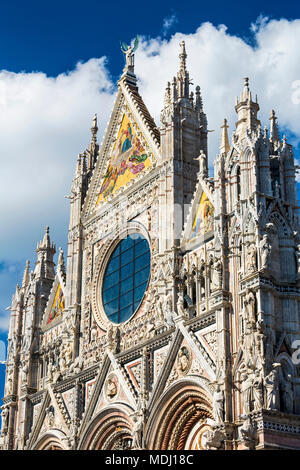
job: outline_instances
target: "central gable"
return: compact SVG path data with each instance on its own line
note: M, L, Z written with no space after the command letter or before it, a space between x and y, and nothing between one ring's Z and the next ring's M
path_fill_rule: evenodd
M118 86L118 91L111 115L100 149L83 207L83 216L86 217L92 214L104 204L119 194L136 181L144 176L155 167L160 158L160 133L140 95L137 86L129 84L125 79L120 79Z
M116 193L119 189L127 184L131 180L146 169L152 166L151 160L149 155L146 151L140 137L136 131L137 125L131 121L126 113L124 113L114 146L111 153L108 158L108 162L106 170L101 182L99 194L96 205L98 205L101 201L105 201L108 195Z

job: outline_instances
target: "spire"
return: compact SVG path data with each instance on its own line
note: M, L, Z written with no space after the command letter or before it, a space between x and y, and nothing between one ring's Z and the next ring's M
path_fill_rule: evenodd
M230 150L230 146L228 136L228 129L229 127L227 123L227 119L225 117L223 123L223 124L221 127L222 131L221 133L220 152L221 154L226 153Z
M42 244L44 245L42 246L46 248L50 246L49 228L49 226L46 227L46 228L46 229Z
M56 251L55 245L50 239L49 231L49 227L47 225L43 240L38 243L36 251L37 255L37 260L34 273L38 277L44 278L46 277L50 279L54 279L54 268L53 257Z
M185 72L186 70L186 60L187 56L185 48L185 41L183 40L180 44L180 52L179 56L180 60L180 70L181 72Z
M259 106L257 100L257 96L255 103L252 99L252 95L249 86L249 80L247 76L244 80L244 86L242 91L240 95L240 100L236 97L236 104L235 109L238 115L238 120L236 124L236 134L245 134L247 130L251 132L256 131L260 125L260 122L257 118L257 114L259 110Z
M24 272L22 284L23 289L25 287L29 284L29 274L30 262L28 259L26 262L26 266Z
M270 119L270 141L274 143L280 141L280 137L277 122L277 118L274 110L271 110L270 116L269 121Z
M189 77L189 73L187 72L186 65L186 60L187 56L185 48L185 43L183 40L180 44L180 52L179 56L180 62L180 67L179 71L177 75L177 85L178 97L181 98L189 99L190 95L189 90L189 83L190 85Z

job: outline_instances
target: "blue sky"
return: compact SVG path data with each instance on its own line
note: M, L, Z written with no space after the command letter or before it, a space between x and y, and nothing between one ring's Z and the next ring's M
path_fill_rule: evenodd
M34 267L36 242L43 237L45 226L50 224L50 233L57 245L66 249L69 202L64 197L70 189L77 155L88 145L90 137L89 128L94 111L98 113L100 142L113 102L116 82L122 71L124 60L120 51L119 40L130 41L138 33L141 37L141 45L136 57L136 68L145 102L157 121L162 103L164 85L177 71L178 44L182 38L186 39L189 66L196 84L200 84L209 121L218 135L223 116L231 117L231 133L234 127L234 97L240 93L244 75L250 76L250 87L258 93L263 124L268 124L268 114L273 106L278 111L281 128L296 145L296 158L299 158L300 127L299 118L300 94L296 96L300 71L299 43L300 37L300 5L293 1L252 2L214 1L165 2L157 1L134 3L88 1L43 1L2 1L0 23L0 153L2 173L0 218L2 222L0 240L0 340L7 336L7 314L4 310L9 304L17 282L21 283L26 258ZM212 135L210 161L212 161L217 149L217 138ZM3 381L3 367L0 365L0 393ZM218 65L226 57L223 68Z

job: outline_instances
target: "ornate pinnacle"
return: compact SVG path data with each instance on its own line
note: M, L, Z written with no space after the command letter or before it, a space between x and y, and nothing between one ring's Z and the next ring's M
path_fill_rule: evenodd
M91 132L92 134L92 142L96 142L97 139L96 136L98 130L97 123L97 115L95 112L92 122Z
M229 141L228 136L228 127L227 120L228 119L224 118L223 124L221 127L222 131L221 134L220 151L221 155L223 153L227 153L230 149Z
M275 142L280 140L280 138L277 123L277 118L274 110L271 110L270 116L269 121L270 119L270 138L271 142Z
M29 281L29 272L30 262L28 259L26 262L26 266L24 272L22 284L22 287L26 287L28 285Z
M182 41L180 44L180 48L181 48L179 56L180 60L180 70L186 71L186 60L187 56L185 48L185 41Z

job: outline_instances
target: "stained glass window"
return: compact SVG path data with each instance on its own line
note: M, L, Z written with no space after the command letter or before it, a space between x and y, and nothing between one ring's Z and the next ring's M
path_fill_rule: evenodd
M115 323L122 323L132 316L139 306L142 300L148 284L150 273L150 250L148 242L145 237L140 234L135 233L128 236L119 243L113 252L106 268L102 289L102 296L104 309L109 320Z

